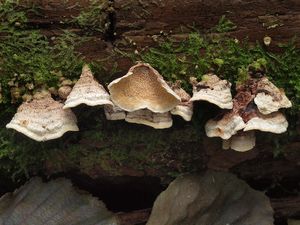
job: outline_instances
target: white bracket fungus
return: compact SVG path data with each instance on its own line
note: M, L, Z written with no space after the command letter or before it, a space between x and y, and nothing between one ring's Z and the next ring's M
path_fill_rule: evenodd
M285 115L277 111L281 108L291 107L291 103L283 93L285 92L281 91L264 77L258 78L249 78L244 84L237 87L237 94L233 100L233 109L230 111L222 115L221 119L212 119L207 122L205 128L207 136L212 137L221 137L223 140L223 148L227 149L231 148L237 151L247 151L252 149L255 145L255 136L254 132L247 132L250 131L257 130L265 132L269 132L278 134L286 132L288 125Z
M221 80L218 76L211 74L207 74L202 77L202 81L198 82L195 78L191 78L191 82L193 86L193 95L190 101L206 101L216 105L221 108L224 109L232 109L233 105L231 91L231 83L225 80Z
M289 108L293 105L292 104L288 98L286 96L283 90L278 88L271 82L265 77L259 80L257 90L258 92L254 100L255 103L262 114L269 114L273 112L275 112L282 108Z
M172 126L173 122L170 112L162 113L155 113L147 109L141 109L143 110L139 110L132 112L128 112L126 116L125 121L132 123L142 124L145 125L150 126L156 129L162 129L169 128Z
M126 111L131 112L142 109L148 109L156 113L164 113L169 111L179 104L181 100L179 96L173 91L163 79L161 75L153 68L149 64L143 63L138 63L138 64L130 68L126 75L111 82L108 86L111 96L113 103L122 109Z
M175 84L172 84L170 85L173 91L181 98L181 102L170 111L172 115L178 115L182 117L185 121L191 121L193 113L193 102L190 101L191 97L182 87L181 89L180 81L176 81Z
M36 94L35 97L39 99L32 100L31 102L24 102L18 109L12 120L5 127L13 129L37 141L45 141L58 138L68 131L77 131L79 130L76 123L77 121L76 117L73 112L69 109L63 110L63 104L56 101L51 98L50 94L45 96L42 94Z
M82 70L82 73L79 80L77 81L72 90L70 94L69 94L65 103L64 109L69 108L75 107L81 104L85 104L90 106L103 105L113 105L111 101L110 102L110 97L108 93L106 91L103 86L96 81L88 65L85 65Z

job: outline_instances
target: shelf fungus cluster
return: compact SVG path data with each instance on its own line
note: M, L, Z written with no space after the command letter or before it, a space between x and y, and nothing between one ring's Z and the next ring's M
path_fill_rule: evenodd
M233 100L233 108L229 111L224 112L215 118L208 121L205 126L207 136L212 137L221 137L223 140L223 148L228 149L230 148L237 151L242 151L240 152L251 150L255 145L255 130L256 130L278 134L285 132L288 126L288 123L283 113L278 109L291 107L291 103L284 93L284 91L279 89L265 77L251 77L241 85L238 85L236 89L237 93Z
M84 103L89 106L103 105L105 115L108 120L123 120L127 122L141 124L158 129L170 128L173 124L172 114L180 116L186 121L191 121L193 113L193 101L205 101L215 105L222 109L222 113L216 118L210 120L206 123L205 130L208 137L221 137L223 141L223 149L232 149L239 151L246 151L252 149L255 145L255 130L279 134L287 131L288 123L285 116L278 110L291 107L291 103L283 91L278 88L265 77L253 75L241 85L236 86L236 95L232 99L231 88L231 83L213 74L204 75L199 83L194 77L190 79L193 89L192 98L181 86L180 81L167 83L159 73L147 63L140 62L130 68L127 74L111 82L108 86L109 93L94 77L88 65L83 66L82 73L79 80L73 85L65 80L63 85L64 89L59 89L60 102L53 99L51 90L38 92L33 98L27 99L19 108L17 112L7 127L18 131L37 141L45 141L61 137L66 131L78 131L76 116L70 109Z
M180 83L168 84L158 72L148 64L144 63L138 63L138 64L130 68L126 75L111 82L108 86L111 99L115 106L105 106L105 114L108 120L124 120L130 123L134 123L146 125L158 129L162 129L171 127L173 123L172 114L181 116L184 120L189 121L191 120L193 112L193 104L189 101L191 97L180 87Z
M70 108L83 104L91 106L100 105L113 105L108 94L102 85L99 84L94 78L91 71L87 65L84 65L80 78L76 83L72 89L70 86L62 86L67 88L58 90L59 95L62 100L66 99L65 104L62 103L53 99L49 91L44 91L38 92L33 96L33 100L30 99L22 104L11 121L6 127L14 129L37 141L46 141L58 138L68 131L79 131L77 124L77 120L75 115Z

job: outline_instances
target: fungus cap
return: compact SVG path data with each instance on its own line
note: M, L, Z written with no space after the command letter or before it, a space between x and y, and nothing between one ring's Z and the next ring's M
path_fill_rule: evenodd
M203 76L202 81L198 83L194 78L191 78L191 82L193 85L193 95L190 101L206 101L216 105L221 108L224 109L231 109L233 108L233 104L231 92L231 83L225 80L221 80L218 76L212 74L208 74Z
M69 108L75 107L81 104L85 104L90 106L103 105L113 105L111 101L110 102L110 97L109 95L102 85L97 82L94 77L88 65L84 65L82 71L82 73L79 80L77 81L68 97L65 103L64 109Z
M254 101L257 106L259 110L262 114L269 114L277 111L281 108L290 108L292 105L291 101L288 99L283 90L278 88L271 82L265 77L258 82L258 88L259 94L258 92L254 100Z
M261 131L274 133L278 134L283 133L287 131L288 123L288 122L285 117L281 112L276 112L266 115L258 114L258 116L251 119L247 122L244 131L255 130L259 130Z
M153 68L149 64L143 63L138 63L138 64L130 68L126 75L111 82L108 86L111 96L111 98L115 105L126 111L131 112L142 109L148 109L154 112L159 113L163 113L169 111L179 104L181 99L168 85L163 79L161 75Z
M128 112L126 116L125 121L126 121L130 123L134 123L146 125L152 127L156 129L162 129L169 128L172 126L173 122L171 115L169 112L163 113L155 113L147 109L141 109L143 110L139 110L132 112Z
M77 131L79 130L76 123L77 121L76 117L73 112L69 109L63 110L63 104L56 101L52 99L50 95L40 99L35 99L30 102L24 102L18 109L12 120L5 127L13 129L37 141L45 141L58 138L62 136L65 132L72 131Z
M255 133L254 131L251 131L247 132L240 132L233 136L229 139L227 140L223 140L223 149L232 149L239 152L243 152L248 151L254 148L255 146L256 140Z
M231 114L225 114L222 119L218 120L216 120L212 119L207 122L205 126L205 130L208 137L220 137L223 139L228 139L235 134L240 130L244 129L246 124L244 123L243 119L239 115L235 115L230 113Z
M185 90L180 87L180 82L178 81L171 85L173 91L181 98L181 102L170 111L172 115L178 115L182 117L185 121L191 121L193 113L193 102L190 102L191 97Z

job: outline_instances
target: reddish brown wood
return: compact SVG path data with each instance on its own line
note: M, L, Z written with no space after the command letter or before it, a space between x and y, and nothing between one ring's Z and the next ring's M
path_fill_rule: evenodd
M118 213L117 216L118 217L120 221L120 225L134 225L143 223L147 222L148 219L150 215L151 211L151 209L145 209L143 210L139 210L131 212L125 213Z
M267 35L272 37L271 48L274 48L275 44L288 42L291 38L300 33L300 2L296 0L288 0L284 1L278 0L217 0L213 1L209 0L185 0L181 1L173 0L115 0L113 5L114 9L114 13L107 18L114 25L106 32L117 35L114 38L106 33L102 35L96 34L92 43L82 46L80 50L88 60L104 60L104 65L111 69L113 63L118 62L119 68L123 71L127 70L132 63L129 59L118 53L112 51L113 47L117 47L126 52L133 53L136 49L140 50L152 46L156 46L158 40L167 36L179 42L186 38L190 32L196 29L202 32L207 31L216 25L221 16L225 15L237 25L237 29L231 32L230 35L239 39L243 39L247 37L253 42L258 41L262 42L263 38ZM28 5L34 3L39 14L31 14L29 20L30 24L38 28L42 28L43 32L49 36L54 36L61 32L61 29L70 29L81 35L83 31L75 25L71 23L65 22L76 16L90 4L90 0L71 0L67 1L51 0L23 0L21 5ZM105 60L110 56L112 60Z
M271 199L271 204L274 209L276 218L277 217L299 217L300 215L300 196L296 197L292 197L279 199Z

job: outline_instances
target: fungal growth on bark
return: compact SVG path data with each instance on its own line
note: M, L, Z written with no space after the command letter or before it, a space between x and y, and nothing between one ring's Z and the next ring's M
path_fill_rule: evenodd
M262 114L269 114L273 112L277 112L279 109L284 108L289 108L293 105L292 104L289 99L285 96L284 90L278 88L271 82L265 77L258 82L257 87L258 92L255 98L254 97L254 101L257 106L259 110Z
M77 106L81 104L85 104L90 106L103 105L113 105L111 101L110 102L110 97L103 86L96 81L88 65L84 65L82 71L80 78L76 83L73 88L70 94L69 94L65 103L64 109L69 108L71 108Z
M181 116L184 120L189 121L191 120L193 113L193 103L189 101L191 96L181 88L179 81L174 84L169 84L163 80L162 76L153 68L148 64L139 62L138 64L130 68L129 72L124 76L111 82L108 87L114 106L105 106L105 115L108 120L124 120L130 123L135 123L150 126L156 129L164 129L172 126L173 122L171 114Z
M102 225L119 225L118 219L116 217L112 212L108 211L103 203L96 198L87 193L76 190L68 180L62 178L51 181L47 183L43 183L41 179L37 178L33 178L23 186L12 193L8 193L0 198L0 224L23 225L21 224L40 225L74 225L78 224L83 225L93 225L97 224Z
M283 113L277 110L281 108L286 108L291 107L291 103L285 95L283 90L280 90L265 77L263 76L255 76L255 74L236 88L237 93L233 100L233 109L228 112L224 112L216 118L209 120L206 124L205 128L207 136L212 137L221 137L223 140L223 148L227 149L231 148L237 151L247 151L252 149L255 145L255 136L254 131L257 130L265 132L269 132L278 134L286 132L288 125L288 123Z
M193 102L190 101L191 97L181 86L180 81L176 81L175 83L170 85L173 91L181 98L181 102L171 110L171 114L174 115L178 115L182 117L185 121L191 121L193 113Z
M63 104L54 100L49 93L41 92L35 95L33 100L29 102L25 102L21 104L13 118L6 126L8 128L14 129L19 132L22 133L30 138L40 142L58 138L68 131L78 131L76 115L69 109L63 109Z
M113 103L122 109L126 111L131 112L142 109L148 109L156 113L164 113L169 111L179 104L181 100L179 96L172 90L164 80L162 76L153 68L149 64L143 63L138 63L138 64L130 68L126 75L111 82L108 87Z
M232 109L233 105L232 101L231 88L231 83L225 80L222 80L217 76L213 74L207 74L202 77L202 81L198 82L197 82L196 78L191 78L190 80L193 86L193 95L190 101L206 101L216 105L221 108L224 109Z
M170 184L166 190L159 195L155 202L147 225L186 225L197 224L201 225L208 224L223 225L227 224L244 225L273 225L273 212L268 198L261 192L256 191L249 187L246 183L230 173L208 171L201 175L184 175L176 179Z

